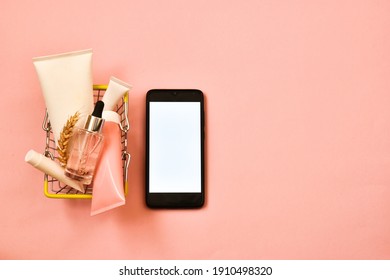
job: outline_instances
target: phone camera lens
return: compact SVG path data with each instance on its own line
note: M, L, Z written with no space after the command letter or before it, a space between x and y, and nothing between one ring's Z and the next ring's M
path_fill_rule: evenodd
M175 91L171 93L175 96L177 96L177 92Z

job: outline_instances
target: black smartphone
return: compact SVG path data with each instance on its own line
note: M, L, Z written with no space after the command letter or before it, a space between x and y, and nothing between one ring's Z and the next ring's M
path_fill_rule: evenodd
M146 204L152 208L198 208L203 206L205 197L204 174L204 99L202 91L194 89L155 89L148 91L146 98L146 196Z

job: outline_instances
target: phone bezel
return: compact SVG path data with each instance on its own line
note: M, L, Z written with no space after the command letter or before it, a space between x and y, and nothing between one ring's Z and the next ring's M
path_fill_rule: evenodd
M152 89L147 92L146 99L146 138L145 161L145 197L147 206L151 208L199 208L203 206L205 198L204 151L204 140L205 136L204 131L204 99L202 91L195 89ZM200 102L201 134L201 193L150 193L149 189L149 114L150 102Z

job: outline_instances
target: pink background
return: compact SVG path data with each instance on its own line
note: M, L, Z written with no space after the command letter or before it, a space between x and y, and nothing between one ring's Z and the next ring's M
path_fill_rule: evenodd
M24 1L2 0L0 26L1 127L0 259L390 259L390 2L385 0L315 1L306 0L220 1L173 1L84 1L68 0ZM32 57L84 49L93 48L94 83L107 83L111 74L134 85L130 98L130 117L132 128L129 135L131 159L127 206L90 218L90 201L49 200L43 194L42 174L24 163L24 155L31 148L42 152L44 148L44 132L40 129L45 107L32 61ZM145 95L150 88L200 88L206 95L207 201L203 210L177 211L148 210L144 203L144 145Z

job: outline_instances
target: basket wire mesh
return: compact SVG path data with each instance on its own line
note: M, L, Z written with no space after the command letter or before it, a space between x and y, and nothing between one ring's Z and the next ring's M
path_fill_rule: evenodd
M50 198L64 198L68 199L83 198L92 198L93 182L90 186L85 186L85 192L82 193L50 176L48 174L44 174L44 194ZM128 184L128 169L130 161L130 155L127 151L127 144L128 146L127 137L128 131L130 127L128 117L128 94L126 93L124 97L117 106L116 112L120 115L121 119L120 127L121 131L122 161L124 188L125 195L127 194ZM58 161L58 155L53 134L51 129L49 117L47 112L47 110L42 124L42 128L45 132L46 136L46 141L44 155L54 161ZM94 102L101 100L107 88L107 85L93 85Z

